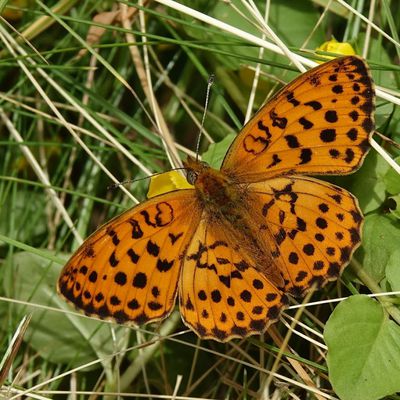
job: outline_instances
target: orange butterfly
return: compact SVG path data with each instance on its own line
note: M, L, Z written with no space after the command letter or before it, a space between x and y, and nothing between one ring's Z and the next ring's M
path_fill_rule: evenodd
M368 67L360 57L349 56L327 62L303 74L284 88L252 118L239 134L229 149L220 171L189 158L185 163L189 183L194 184L194 189L178 190L157 196L125 212L100 228L87 239L63 268L58 284L58 292L86 314L130 325L142 324L163 319L171 313L178 292L183 321L201 337L222 341L263 332L270 323L276 321L280 311L287 303L286 293L298 297L312 286L321 287L328 281L337 278L360 243L360 232L363 218L356 199L349 192L329 183L305 176L309 174L348 174L359 168L369 148L369 138L374 129L374 88Z

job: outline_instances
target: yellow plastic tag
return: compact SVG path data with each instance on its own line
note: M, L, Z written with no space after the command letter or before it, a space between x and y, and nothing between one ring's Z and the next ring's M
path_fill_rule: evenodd
M195 187L188 183L185 177L178 171L169 171L164 173L156 175L150 178L150 183L147 195L148 199L149 198L178 189L192 189Z

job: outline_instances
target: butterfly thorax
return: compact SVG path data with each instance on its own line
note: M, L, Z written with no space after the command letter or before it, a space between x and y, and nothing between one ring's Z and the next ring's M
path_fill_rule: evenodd
M184 163L188 171L188 181L194 185L196 190L197 196L204 208L221 212L226 212L229 214L234 209L238 207L238 204L242 203L244 199L245 193L233 178L230 177L221 171L210 167L210 166L203 162L199 162L190 158Z
M247 207L251 202L251 194L245 185L239 184L233 176L228 175L222 171L212 168L206 164L190 159L184 164L189 171L189 182L194 184L198 200L204 213L203 217L207 219L210 225L217 226L229 237L230 241L243 254L245 262L268 276L277 286L281 286L283 282L280 275L272 272L272 263L271 248L260 227L265 224L262 218L256 211L258 207L251 209Z

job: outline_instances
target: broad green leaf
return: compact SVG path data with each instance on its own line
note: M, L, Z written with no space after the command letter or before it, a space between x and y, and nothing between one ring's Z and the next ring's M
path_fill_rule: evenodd
M400 291L400 248L398 248L391 254L388 260L386 270L386 275L389 282L392 290L395 291Z
M400 193L400 175L392 168L390 168L383 177L383 179L387 192L391 194L392 195L396 195ZM394 160L400 165L400 157L398 157Z
M363 251L364 253L363 266L368 273L378 282L385 276L385 270L390 256L399 248L400 238L400 222L391 217L374 214L373 215L367 216L365 220L363 238Z
M390 197L389 197L388 201L389 209L391 213L392 216L398 219L400 219L400 194L397 194L397 195Z
M326 324L324 336L328 349L327 361L330 381L337 395L343 400L375 400L394 393L400 391L400 327L388 318L382 307L377 301L362 295L356 295L349 298L337 306Z
M352 182L349 187L349 190L358 198L361 208L364 213L368 213L380 207L386 196L386 188L383 179L389 168L390 168L384 159L373 150L372 149L366 158L363 165L357 173L348 177L344 177L343 181L347 180Z
M392 65L392 57L390 56L386 47L382 45L382 41L378 38L372 38L369 44L368 59L371 60L379 60L379 63L383 66L387 66L387 69L381 68L372 68L372 74L374 81L377 85L381 85L387 87L397 87L396 75L397 71L390 70L390 66ZM360 55L365 43L366 38L364 32L360 32L357 38L355 45L356 45Z
M210 145L207 151L202 154L202 160L206 162L214 168L220 168L223 160L231 144L236 136L235 134L228 134L224 139L217 143L214 143Z

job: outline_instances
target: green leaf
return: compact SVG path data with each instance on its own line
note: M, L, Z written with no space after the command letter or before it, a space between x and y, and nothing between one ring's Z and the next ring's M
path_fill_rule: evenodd
M348 180L352 182L348 189L359 199L360 206L364 213L368 213L376 209L381 206L386 197L386 188L383 180L385 175L390 168L384 159L374 151L371 151L365 160L363 165L357 173L355 179L351 177L344 177Z
M390 168L383 177L383 179L387 192L388 192L393 195L396 195L400 193L400 175L392 168ZM398 158L395 158L396 163L400 165L400 157L396 157Z
M224 139L217 143L214 143L210 145L207 151L202 154L202 160L206 162L214 168L220 168L220 167L229 148L236 136L235 134L228 134Z
M328 347L327 361L330 381L335 391L342 400L375 400L394 393L400 390L400 327L390 320L378 302L363 295L357 295L349 298L338 305L327 322L324 333L324 337Z
M400 249L396 249L390 256L387 263L386 270L386 275L389 282L392 290L395 291L400 291Z
M392 216L398 219L400 219L400 194L397 194L397 195L390 197L389 196L388 203L389 209Z
M29 327L23 339L45 359L51 362L68 364L73 367L81 365L99 358L103 358L105 363L112 361L106 357L114 352L110 325L105 323L61 312L32 307L33 316ZM62 266L51 262L44 258L27 252L19 252L8 258L4 265L4 279L3 284L7 296L14 299L68 311L75 311L69 306L56 294L56 282ZM27 313L26 306L15 304L13 311L16 319L20 319L20 315ZM116 332L119 337L123 330L119 328Z
M307 47L312 49L317 47L325 40L324 31L318 21L320 14L311 1L294 2L290 0L282 0L270 3L268 23L279 37L290 47L301 48L304 43L304 38L307 37ZM255 60L259 58L259 47L250 44L245 40L241 40L228 33L221 31L217 33L213 30L200 30L196 24L182 26L186 33L197 40L201 39L210 41L209 50L217 49L232 54L232 58L224 54L214 54L218 64L229 70L239 70L244 64L249 65L248 59ZM223 22L257 37L262 37L262 31L257 26L256 20L249 15L249 11L240 0L232 0L228 3L223 1L213 2L190 1L186 0L181 2ZM263 59L270 64L279 63L283 66L287 66L287 58L265 49ZM261 0L256 0L257 7L261 14L265 14L265 2ZM277 69L262 65L262 70L274 75L277 71L281 72L281 68ZM289 81L298 75L298 72L288 70L284 77ZM310 26L316 27L310 36ZM192 22L192 17L186 17L188 21ZM186 18L180 14L180 18Z
M367 216L365 220L363 238L363 247L364 253L363 266L370 275L372 277L379 282L385 275L386 266L391 255L399 247L400 239L400 223L394 219L389 217L373 214L374 215Z

